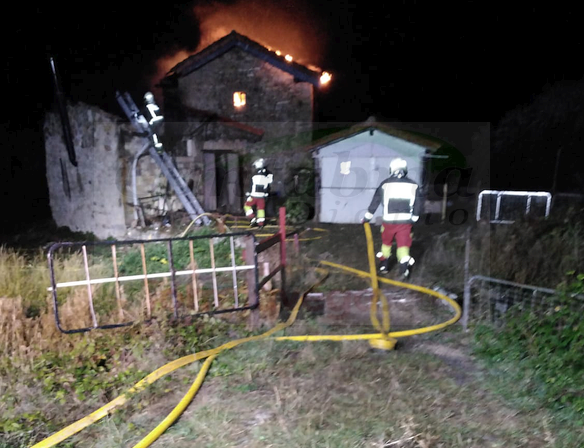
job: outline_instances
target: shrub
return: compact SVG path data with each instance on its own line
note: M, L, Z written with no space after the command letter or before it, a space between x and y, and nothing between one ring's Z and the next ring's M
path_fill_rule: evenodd
M505 370L510 376L504 381L512 387L520 382L526 385L519 394L525 394L552 408L566 408L577 413L584 422L584 350L584 322L581 318L581 312L584 308L584 301L573 297L574 294L584 294L584 274L569 272L570 280L559 287L561 293L558 304L545 311L522 311L517 307L508 311L505 326L499 330L483 325L478 327L475 336L475 351L479 356Z

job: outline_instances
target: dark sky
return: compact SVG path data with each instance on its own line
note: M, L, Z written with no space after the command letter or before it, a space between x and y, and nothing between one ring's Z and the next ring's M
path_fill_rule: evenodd
M320 35L328 40L316 63L336 76L325 103L331 106L325 118L343 121L360 120L372 113L407 120L467 120L496 121L504 111L527 101L547 84L563 79L580 79L583 74L579 56L582 50L580 29L570 8L524 8L515 10L488 2L450 2L446 9L443 2L359 1L357 6L346 1L294 1L276 2L287 7L288 17L305 20L300 11L309 9L314 19L310 26L319 31L304 34L308 40ZM194 2L163 2L148 6L107 0L75 9L48 2L35 6L23 3L12 24L6 24L4 42L3 69L10 88L7 94L20 110L19 120L40 111L52 98L53 93L47 56L54 54L67 95L98 104L111 104L116 87L139 90L143 75L151 70L157 58L180 49L195 50L200 38L199 21L193 12ZM213 2L227 9L233 5L246 5L245 1Z
M348 1L244 1L135 3L106 0L77 6L61 6L59 2L17 3L2 31L5 50L1 59L5 94L9 106L3 108L1 121L4 159L2 186L10 204L25 204L33 219L47 203L42 171L44 167L42 137L35 131L44 111L55 98L48 57L54 55L67 98L91 103L120 114L114 95L117 89L128 90L138 100L148 88L147 75L155 73L155 60L182 49L191 52L198 46L205 23L193 11L196 4L212 9L240 11L254 7L268 12L270 4L278 5L278 12L288 22L298 21L301 32L288 40L305 41L316 49L313 63L333 73L333 81L328 91L318 99L320 121L360 121L374 115L390 120L415 121L486 121L495 124L509 110L531 101L546 87L562 80L580 80L583 76L581 25L572 6L525 7L513 9L509 2L498 4L492 2ZM261 14L252 15L248 20L262 27Z

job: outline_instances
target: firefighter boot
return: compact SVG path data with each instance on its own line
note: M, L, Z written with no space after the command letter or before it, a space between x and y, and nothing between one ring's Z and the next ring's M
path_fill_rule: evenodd
M378 273L383 274L387 274L389 271L390 266L389 265L389 260L388 258L384 258L380 251L376 256L379 260L377 264L377 267Z
M401 276L405 279L407 279L411 276L412 267L415 262L414 258L410 256L405 256L407 257L403 257L400 261L399 271L400 275Z

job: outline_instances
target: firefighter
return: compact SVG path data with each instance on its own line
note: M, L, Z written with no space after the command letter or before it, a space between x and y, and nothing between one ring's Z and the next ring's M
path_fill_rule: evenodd
M158 115L160 111L159 106L155 102L153 94L151 92L147 92L144 96L145 108L146 106L148 123L151 129L152 133L152 139L156 149L160 154L163 150L163 146L158 137L157 132L161 125L164 117L162 115Z
M421 192L418 184L407 176L407 162L399 157L391 161L389 170L390 176L381 183L376 190L369 207L361 222L369 222L380 204L383 206L382 215L383 222L382 227L382 242L381 251L376 255L379 260L378 267L379 272L384 274L389 271L389 259L391 255L391 248L394 238L397 246L396 257L399 263L399 271L401 276L406 279L410 276L412 267L415 262L414 258L410 256L410 249L412 241L412 228L414 223L418 221L423 203L420 196Z
M253 163L253 166L256 171L252 178L251 192L246 192L247 198L244 207L246 217L250 219L250 225L253 227L263 227L265 224L265 203L266 199L269 195L270 190L270 186L273 181L273 174L266 168L264 159L260 158ZM254 213L254 205L256 208L256 213Z

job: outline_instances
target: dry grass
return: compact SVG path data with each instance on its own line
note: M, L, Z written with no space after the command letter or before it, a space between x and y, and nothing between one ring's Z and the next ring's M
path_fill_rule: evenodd
M185 413L156 443L178 447L205 446L210 448L237 447L426 447L576 447L582 445L553 444L559 430L545 412L521 413L490 394L476 377L468 377L462 386L454 380L454 368L442 360L416 349L380 354L369 351L365 343L322 343L300 344L285 342L266 341L245 345L225 353L215 360L205 384ZM76 436L76 447L115 447L135 444L159 423L183 395L174 386L162 400L133 415L125 415L123 420L110 419L97 424L89 434ZM180 380L180 375L172 380L185 391L189 384ZM580 428L580 443L584 438L584 434Z
M465 363L455 362L447 355L461 349L464 336L454 331L448 340L434 334L417 337L413 346L383 354L369 352L366 342L302 343L267 341L240 346L221 355L215 360L203 387L183 416L156 444L183 447L196 445L215 447L442 447L584 447L584 434L581 428L560 427L546 411L522 412L492 395L471 368L472 361L462 346ZM0 354L12 370L0 382L0 415L15 415L39 411L48 418L55 431L113 399L119 389L103 391L85 402L69 394L62 404L39 392L41 384L29 374L42 353L70 353L105 335L62 335L56 328L46 287L50 284L44 255L31 259L3 249L0 253L0 334ZM124 409L74 436L72 447L114 447L135 445L171 411L194 379L198 363L179 370L137 396ZM545 248L567 252L579 263L581 234L541 229L526 237L509 228L492 233L477 231L473 240L472 271L487 274L486 266L511 269L510 280L533 279L531 270L516 261L529 255L541 261L534 273L550 268ZM121 359L111 372L122 373L131 368L148 372L185 353L200 348L202 342L216 347L222 339L232 339L243 336L231 331L206 341L200 334L188 333L192 340L167 337L168 326L157 324L104 333L112 339L108 351ZM461 287L464 240L443 238L426 251L417 278L429 282L439 279ZM62 298L60 305L61 319L66 329L90 325L86 289L80 287ZM316 280L309 258L294 255L290 244L287 249L293 264L288 271L288 281L299 291ZM82 260L76 254L57 263L59 281L84 279ZM260 314L266 327L275 325L279 311L277 291L263 291ZM168 285L161 281L151 289L154 311L167 311L170 303ZM343 289L353 281L367 287L367 282L334 272L323 288ZM143 316L141 296L122 295L131 318ZM301 321L288 332L302 334L323 330L309 327L315 322ZM330 246L321 258L354 266ZM363 260L362 241L350 241L361 248L358 253L348 244L344 255ZM417 348L430 339L442 347L433 354ZM116 318L116 309L109 304L98 312L99 318ZM277 264L277 248L265 254L272 267ZM95 288L95 297L115 297L110 290ZM96 264L92 276L108 270ZM191 292L187 286L180 300L187 300ZM45 437L50 426L40 425ZM517 244L527 245L527 249L519 252Z

